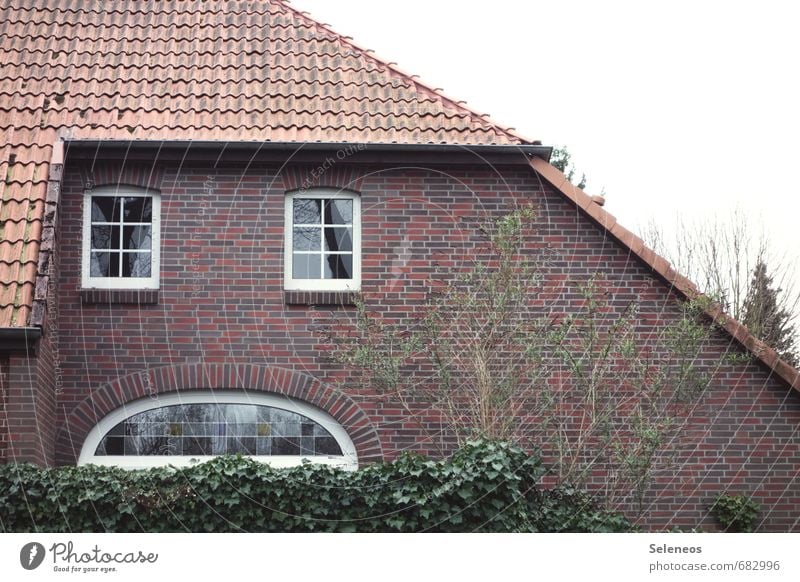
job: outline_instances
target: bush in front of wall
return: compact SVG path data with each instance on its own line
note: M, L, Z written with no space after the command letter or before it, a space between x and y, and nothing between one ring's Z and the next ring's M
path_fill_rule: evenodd
M753 532L760 507L760 505L751 498L745 495L738 495L720 494L715 499L711 506L710 511L713 516L718 520L725 532Z
M505 442L481 440L468 443L450 458L439 462L417 455L404 455L394 462L372 465L351 473L322 465L306 464L290 469L277 469L245 457L222 457L189 467L129 471L110 467L88 466L43 469L30 465L0 465L0 532L18 532L426 532L629 531L630 525L623 517L598 511L588 497L577 492L539 490L537 484L544 471L540 458Z

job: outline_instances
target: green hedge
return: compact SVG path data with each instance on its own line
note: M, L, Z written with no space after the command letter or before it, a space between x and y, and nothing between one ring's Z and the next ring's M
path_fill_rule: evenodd
M628 531L631 525L621 516L598 511L586 495L568 491L542 491L536 486L544 471L540 459L504 442L478 441L468 444L447 461L433 461L419 455L405 455L391 463L373 465L353 473L310 464L290 469L275 469L243 457L223 457L187 468L166 468L136 471L94 466L42 469L31 465L0 465L0 530L7 532L96 532L241 532L411 532Z

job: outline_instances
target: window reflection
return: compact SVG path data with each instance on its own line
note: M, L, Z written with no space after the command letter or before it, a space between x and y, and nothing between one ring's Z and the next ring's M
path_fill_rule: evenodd
M353 279L353 199L317 198L296 198L292 200L293 208L292 245L292 279Z
M90 235L90 276L102 278L150 278L152 261L153 198L149 196L128 197L108 196L92 196Z
M342 456L341 448L335 438L320 424L300 414L272 407L246 404L220 404L206 403L168 406L150 410L134 415L115 426L104 436L96 450L96 455L149 456L200 456L225 454L270 455Z

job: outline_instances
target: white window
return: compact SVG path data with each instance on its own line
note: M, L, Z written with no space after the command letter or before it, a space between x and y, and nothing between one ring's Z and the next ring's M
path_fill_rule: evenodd
M140 468L171 465L184 466L225 454L243 454L278 467L294 466L306 461L328 464L348 469L357 469L357 459L354 445L344 429L327 413L308 404L281 395L252 393L184 392L137 400L110 413L91 430L82 449L78 463Z
M360 287L361 272L360 257L361 238L360 225L360 198L353 193L324 189L311 190L286 195L285 218L286 235L285 254L285 290L357 291Z
M82 288L134 289L157 289L159 285L160 211L160 196L155 192L139 188L122 186L94 189L85 193L84 206Z

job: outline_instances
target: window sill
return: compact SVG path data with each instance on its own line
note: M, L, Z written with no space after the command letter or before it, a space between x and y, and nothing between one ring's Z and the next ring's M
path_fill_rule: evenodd
M80 289L81 302L86 305L93 304L136 304L140 305L155 304L159 302L159 289L98 289Z
M284 292L284 302L288 305L304 305L351 306L356 305L357 293L349 291L318 291L288 290Z

